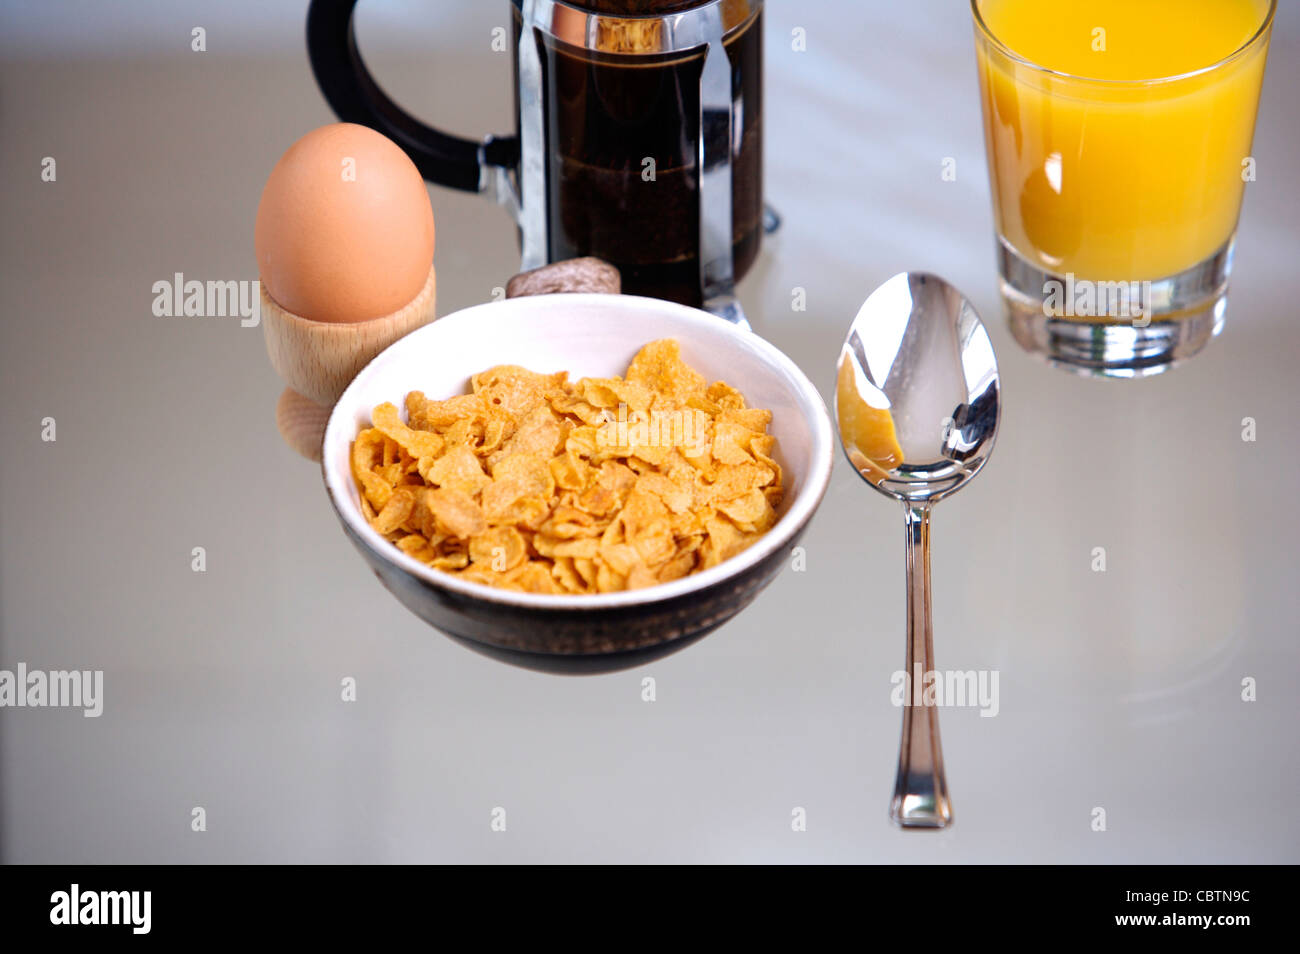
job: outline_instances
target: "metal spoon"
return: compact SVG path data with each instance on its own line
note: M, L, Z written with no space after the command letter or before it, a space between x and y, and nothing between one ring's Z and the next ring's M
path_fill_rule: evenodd
M902 827L944 828L953 820L943 767L937 708L926 704L918 680L934 671L929 568L929 522L931 506L961 487L980 470L993 448L1000 416L1000 386L995 354L978 314L961 294L936 275L903 272L886 282L865 301L853 323L839 359L835 407L842 445L855 469L880 492L904 503L906 519L907 633L907 675L899 764L890 815Z

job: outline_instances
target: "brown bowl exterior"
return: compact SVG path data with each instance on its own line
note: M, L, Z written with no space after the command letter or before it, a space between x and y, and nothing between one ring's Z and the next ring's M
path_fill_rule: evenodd
M786 543L753 565L706 588L667 599L654 600L654 587L646 590L647 601L626 606L586 609L525 606L502 600L462 595L413 575L391 561L340 518L345 532L384 586L416 616L475 651L525 668L558 673L599 673L627 669L675 652L714 630L745 608L776 577L807 524L797 526Z

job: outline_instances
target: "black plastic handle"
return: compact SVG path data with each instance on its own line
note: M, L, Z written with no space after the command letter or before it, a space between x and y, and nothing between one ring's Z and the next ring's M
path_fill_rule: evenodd
M447 135L410 116L388 97L370 75L359 53L351 20L357 0L311 0L307 21L307 47L314 76L329 105L342 121L366 125L386 135L405 150L426 180L474 193L481 190L480 148L488 165L512 166L517 162L518 146L516 138L491 138L482 143Z

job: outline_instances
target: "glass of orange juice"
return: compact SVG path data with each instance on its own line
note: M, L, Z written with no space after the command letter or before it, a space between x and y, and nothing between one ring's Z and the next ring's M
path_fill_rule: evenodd
M1222 329L1237 226L1245 187L1256 171L1251 147L1276 0L971 0L1003 297L1013 333L1022 346L1060 366L1093 376L1134 377L1157 373L1196 353Z

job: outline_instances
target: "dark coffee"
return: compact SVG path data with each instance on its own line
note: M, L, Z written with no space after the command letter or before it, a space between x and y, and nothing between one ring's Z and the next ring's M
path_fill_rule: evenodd
M595 51L566 43L562 29L555 29L560 39L533 34L541 56L546 117L549 257L551 261L593 254L620 268L624 291L700 305L699 170L700 79L705 48L668 54L635 52L659 47L661 21L634 17L675 12L701 4L682 0L580 0L575 4L608 15L633 17L608 24ZM729 31L724 41L732 72L733 94L738 100L732 159L734 277L739 280L752 265L760 246L762 230L762 11L751 12L746 0L723 4Z
M701 0L568 0L571 5L605 15L625 17L648 16L660 16L679 12L702 5Z

